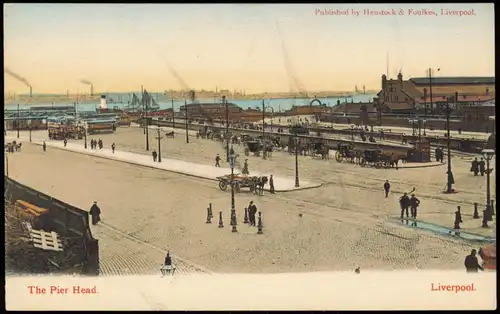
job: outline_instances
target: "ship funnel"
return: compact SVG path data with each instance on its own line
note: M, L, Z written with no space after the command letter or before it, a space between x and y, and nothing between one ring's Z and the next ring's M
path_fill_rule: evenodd
M101 109L105 109L107 108L106 99L106 95L101 95L100 102L100 107Z

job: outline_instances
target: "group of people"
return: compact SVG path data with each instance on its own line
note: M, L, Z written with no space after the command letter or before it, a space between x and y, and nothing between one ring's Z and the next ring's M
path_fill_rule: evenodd
M410 207L411 218L416 219L417 217L417 208L418 208L420 204L420 200L414 195L416 194L412 194L410 198L408 195L409 194L405 192L403 196L399 199L401 210L401 218L403 218L405 212L408 219L409 215L408 210Z
M420 200L414 195L416 194L411 194L411 197L408 196L408 193L405 192L399 199L400 206L401 210L401 219L404 218L404 214L406 213L406 215L407 219L411 214L411 219L416 219L417 217L418 208L420 204ZM384 191L385 193L385 197L387 198L390 192L391 185L390 184L388 180L386 180L383 186ZM407 210L410 209L410 212Z
M471 163L471 167L470 171L474 173L474 176L477 176L479 172L481 175L483 177L486 171L485 167L485 163L484 158L481 158L479 162L477 159L476 157Z
M91 139L90 143L91 147L91 149L97 149L98 146L100 150L101 149L103 148L103 142L100 138L99 140Z

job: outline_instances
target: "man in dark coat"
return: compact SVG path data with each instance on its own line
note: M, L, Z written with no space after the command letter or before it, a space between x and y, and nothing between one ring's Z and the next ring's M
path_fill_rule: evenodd
M254 204L252 200L249 204L248 209L250 224L250 226L256 226L256 218L257 208L255 204Z
M220 162L221 158L220 157L218 153L215 159L215 167L220 167Z
M460 206L457 206L457 211L455 213L454 229L460 229L460 223L464 222L462 221L461 210L460 212L461 208Z
M44 140L43 142L43 150L45 153L46 149L46 144Z
M390 191L390 184L388 180L387 179L383 186L385 193L385 197L387 198Z
M410 205L410 200L406 192L399 200L401 209L401 218L403 218L404 214L405 210L406 212L406 217L409 217L409 214L408 209Z
M269 179L270 191L271 194L275 194L275 190L274 185L273 175L271 174Z
M480 158L482 159L478 162L479 171L481 174L481 176L484 176L485 172L485 163L484 158Z
M471 167L470 171L474 173L474 176L477 176L479 171L479 167L477 158L475 158L471 163Z
M156 162L157 160L157 154L156 150L153 150L152 154L153 162Z
M417 215L417 209L420 203L420 200L414 196L416 195L414 194L413 193L409 201L410 203L411 217L414 219L416 219Z
M113 155L115 153L115 149L116 147L114 141L111 146L112 151Z
M483 267L479 265L478 258L477 260L476 253L477 252L474 248L471 252L471 254L466 257L464 264L467 272L478 272L478 270L480 270L484 271Z
M99 207L98 208L97 203L95 200L94 203L91 208L89 212L89 213L91 216L92 220L92 224L95 225L100 221L100 217L101 211Z
M64 142L64 147L68 146L67 145L67 140L65 137Z
M167 266L171 266L172 264L172 260L170 256L169 251L168 251L166 256L165 259L164 265Z

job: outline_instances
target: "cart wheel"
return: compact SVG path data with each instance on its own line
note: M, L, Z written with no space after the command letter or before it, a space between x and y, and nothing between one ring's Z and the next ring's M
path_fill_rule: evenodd
M366 165L366 161L362 156L359 160L359 164L361 167L365 167Z
M340 151L336 151L335 154L335 160L338 162L342 162L342 153L341 155Z
M222 191L226 191L227 187L227 185L228 185L226 181L219 181L219 187Z

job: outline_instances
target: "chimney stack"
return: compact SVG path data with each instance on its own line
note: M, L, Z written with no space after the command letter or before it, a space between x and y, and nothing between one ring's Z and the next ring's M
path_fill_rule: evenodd
M32 96L32 88L30 85L30 99Z
M91 84L90 87L90 93L92 97L93 95L93 84Z

